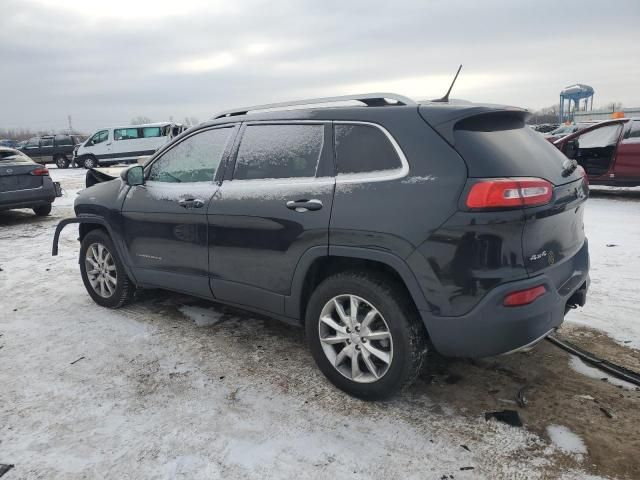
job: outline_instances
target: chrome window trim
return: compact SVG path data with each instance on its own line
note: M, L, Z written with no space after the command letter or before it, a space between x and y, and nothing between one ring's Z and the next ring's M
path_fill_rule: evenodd
M336 173L336 183L341 184L345 184L367 182L375 182L397 180L406 177L409 172L409 166L407 158L398 143L388 130L381 125L376 123L363 121L334 121L334 125L365 125L374 127L383 132L394 148L401 162L401 167L395 169L357 173ZM336 163L340 160L336 156Z
M289 186L294 185L298 185L302 186L309 185L333 185L335 182L335 177L305 177L273 178L251 179L235 179L225 180L222 184L229 184L244 185L253 183L258 184L266 184L272 186L285 185Z

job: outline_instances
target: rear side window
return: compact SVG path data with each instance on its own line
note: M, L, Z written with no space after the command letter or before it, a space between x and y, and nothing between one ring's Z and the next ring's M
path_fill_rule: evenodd
M324 125L309 124L305 125L295 125L250 125L246 127L238 152L233 178L238 180L255 179L309 177L314 177L322 150L324 139Z
M57 146L69 146L73 145L73 143L71 137L66 135L59 135L55 137L55 142Z
M161 134L161 128L159 127L144 127L143 129L142 127L143 138L151 138L163 136Z
M152 164L148 179L150 181L171 183L194 182L210 182L214 180L215 174L220 163L234 128L222 128L200 132L187 138L166 152L156 161Z
M126 140L135 139L139 138L139 128L122 128L120 129L114 129L114 140Z
M336 124L334 128L335 136L335 148L338 173L363 173L398 169L403 166L394 147L383 131L376 127L369 125L345 124Z

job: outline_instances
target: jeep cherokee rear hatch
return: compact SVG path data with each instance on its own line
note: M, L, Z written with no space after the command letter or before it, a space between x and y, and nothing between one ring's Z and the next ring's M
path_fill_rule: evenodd
M548 273L560 294L575 288L574 282L584 278L582 270L589 265L583 225L584 202L588 196L588 186L582 169L563 155L539 134L525 125L527 111L516 109L476 106L464 108L453 108L449 118L443 110L421 107L421 114L444 137L460 153L467 165L469 178L461 202L468 210L491 211L522 209L525 220L522 235L523 263L530 277L543 272Z

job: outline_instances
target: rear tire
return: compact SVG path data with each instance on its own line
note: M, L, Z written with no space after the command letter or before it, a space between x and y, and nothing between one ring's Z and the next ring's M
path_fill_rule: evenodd
M69 167L70 161L63 155L57 155L54 159L54 161L58 168L63 169L65 169Z
M426 352L426 332L408 295L402 286L382 275L368 272L344 272L326 278L314 291L309 301L305 321L306 335L313 356L319 368L334 385L349 394L362 399L371 400L386 398L401 390L412 383L420 372ZM351 314L351 307L356 304L355 322ZM336 301L342 306L342 310L335 306Z
M87 291L96 304L109 308L119 308L131 300L135 292L135 286L127 275L110 236L103 229L97 229L89 232L82 241L80 252L80 267L82 279Z
M52 209L52 205L50 204L46 204L48 205L45 205L33 208L35 215L43 217L49 215Z
M83 159L82 164L85 169L96 168L99 164L97 159L93 156L88 156Z

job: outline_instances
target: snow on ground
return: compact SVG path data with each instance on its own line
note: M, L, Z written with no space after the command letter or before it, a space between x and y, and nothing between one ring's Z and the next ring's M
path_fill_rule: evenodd
M438 478L474 479L479 478L593 478L578 464L553 470L561 452L581 452L579 443L560 427L548 430L552 444L532 431L462 414L444 401L434 401L428 386L399 396L387 402L366 403L350 398L329 385L314 365L305 345L303 332L266 319L218 307L207 308L187 297L157 291L146 294L134 304L114 312L95 305L86 293L78 272L76 231L70 227L62 233L59 257L50 257L51 238L57 221L73 214L71 205L84 180L84 169L52 170L52 178L63 182L65 196L55 202L52 217L40 219L28 213L12 213L0 219L0 462L17 464L6 479L21 478L189 478ZM636 348L640 345L633 279L637 278L639 234L635 201L592 199L587 211L587 234L593 239L593 298L583 311L572 313L574 320L605 330L620 341L631 340ZM617 243L620 247L605 247L603 243Z
M640 189L602 189L594 188L588 201L585 213L585 228L589 243L591 265L590 270L591 284L586 306L570 313L566 317L570 322L602 330L623 345L640 349Z
M551 425L547 427L547 432L553 444L565 452L576 454L587 454L587 448L581 438L566 427L559 425Z
M577 357L572 355L569 361L569 365L572 370L593 379L601 380L605 379L612 384L630 390L635 390L637 386L633 384L612 376L601 370L587 364Z

